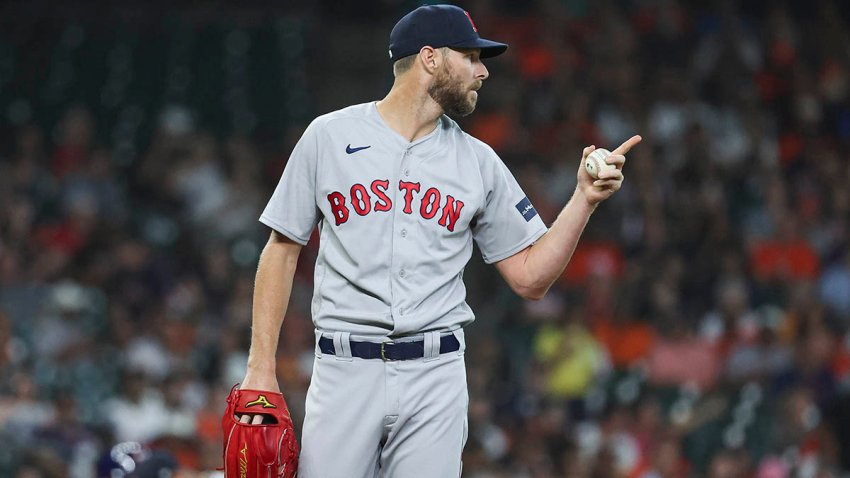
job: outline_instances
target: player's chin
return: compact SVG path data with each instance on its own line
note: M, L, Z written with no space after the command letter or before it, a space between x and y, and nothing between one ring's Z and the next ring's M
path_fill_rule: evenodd
M476 104L476 100L473 98L468 100L465 102L458 102L455 107L448 111L449 115L453 117L465 117L471 114L475 109Z
M474 110L477 104L478 95L477 91L474 91L474 90L469 92L468 100L467 109L469 109L470 113Z

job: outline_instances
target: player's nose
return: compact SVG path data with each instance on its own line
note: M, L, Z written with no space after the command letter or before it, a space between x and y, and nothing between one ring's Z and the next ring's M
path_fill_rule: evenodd
M483 81L489 77L489 72L485 65L480 60L477 64L477 68L475 77L478 79Z

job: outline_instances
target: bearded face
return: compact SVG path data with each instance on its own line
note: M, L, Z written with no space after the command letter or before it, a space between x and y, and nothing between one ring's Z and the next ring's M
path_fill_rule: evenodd
M455 75L448 61L446 61L435 76L434 80L428 90L429 95L436 103L440 105L443 111L447 114L454 117L464 117L470 114L474 111L477 100L477 90L483 83L479 80L475 80L467 84L460 78Z

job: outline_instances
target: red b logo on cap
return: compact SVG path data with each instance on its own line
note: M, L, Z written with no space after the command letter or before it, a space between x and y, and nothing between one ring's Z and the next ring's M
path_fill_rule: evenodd
M473 31L477 33L478 32L476 27L470 15L467 11L464 11L464 12L468 19L473 29Z

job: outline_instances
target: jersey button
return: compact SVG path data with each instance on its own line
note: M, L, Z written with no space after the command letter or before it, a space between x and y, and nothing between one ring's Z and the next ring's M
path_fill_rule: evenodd
M407 233L406 229L402 229L400 232L401 237L407 237Z
M410 175L410 171L409 169L405 169L404 171L404 175L407 177L411 176Z
M406 276L406 271L403 269L402 268L399 272L399 276L403 278Z

